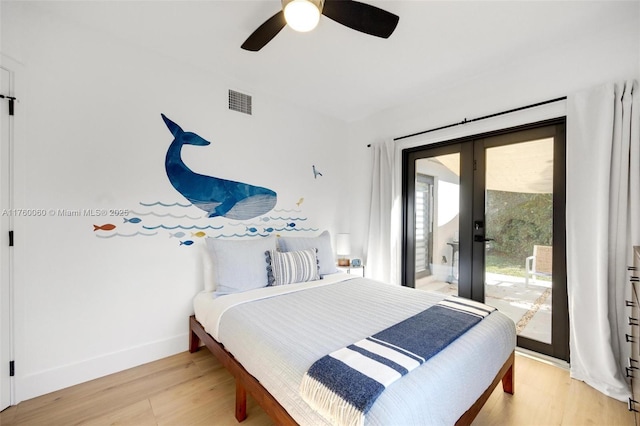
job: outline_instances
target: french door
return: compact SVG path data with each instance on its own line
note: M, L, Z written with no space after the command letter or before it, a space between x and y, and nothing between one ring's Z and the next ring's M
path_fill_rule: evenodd
M565 127L562 119L403 151L403 198L404 202L403 285L448 294L455 294L492 305L511 318L516 325L519 346L568 361L568 326L565 248ZM424 189L426 179L431 185L431 214L425 214ZM429 258L423 257L426 231L429 231Z

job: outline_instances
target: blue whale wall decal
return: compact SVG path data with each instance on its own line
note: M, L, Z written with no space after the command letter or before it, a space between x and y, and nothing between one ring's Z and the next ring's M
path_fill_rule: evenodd
M185 132L180 126L161 114L164 121L174 138L167 152L165 163L166 173L173 187L195 206L207 212L209 217L215 217L220 216L236 220L248 220L262 215L273 209L277 200L277 194L270 189L239 182L199 174L194 172L185 165L181 158L181 150L183 145L207 146L211 143L193 132Z

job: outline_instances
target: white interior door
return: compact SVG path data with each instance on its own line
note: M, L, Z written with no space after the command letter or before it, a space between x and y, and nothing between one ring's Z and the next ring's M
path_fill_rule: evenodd
M11 282L9 236L11 221L10 209L11 205L10 182L10 163L12 128L12 119L9 114L9 103L6 98L0 100L0 411L11 405L12 397L11 393L12 387L12 380L9 369L12 351L11 345L12 339L12 323ZM0 94L7 96L12 94L12 87L11 74L7 69L0 67Z

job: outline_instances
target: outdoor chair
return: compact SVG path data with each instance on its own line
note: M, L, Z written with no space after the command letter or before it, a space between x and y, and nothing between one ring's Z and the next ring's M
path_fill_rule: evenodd
M525 287L527 287L529 283L529 279L533 278L535 283L536 277L552 277L552 246L534 245L533 252L533 256L526 257L525 266L526 271L525 276Z

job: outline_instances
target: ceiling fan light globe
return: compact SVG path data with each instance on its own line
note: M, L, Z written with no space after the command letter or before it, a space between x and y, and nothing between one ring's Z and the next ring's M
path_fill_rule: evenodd
M296 31L301 32L307 32L313 30L318 24L320 17L320 11L317 5L307 0L292 0L285 5L284 11L285 19L290 27Z

